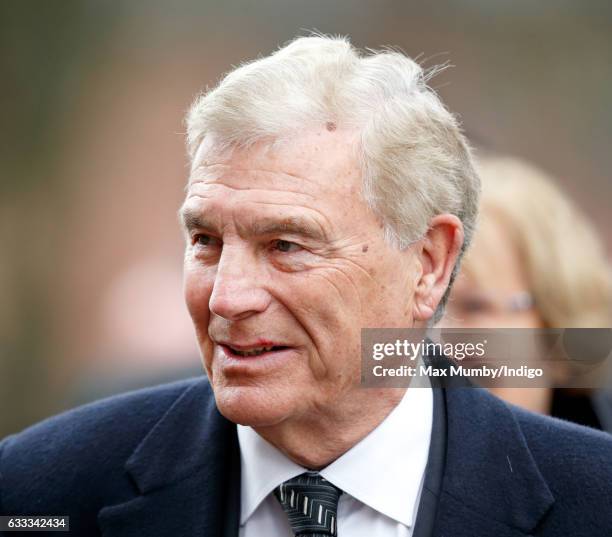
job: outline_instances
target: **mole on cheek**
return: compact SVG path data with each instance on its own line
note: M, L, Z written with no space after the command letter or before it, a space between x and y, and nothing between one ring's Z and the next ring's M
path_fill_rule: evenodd
M367 244L362 246L362 252L364 253L368 251L369 247Z
M336 130L336 124L333 122L327 122L326 125L326 129L331 132Z

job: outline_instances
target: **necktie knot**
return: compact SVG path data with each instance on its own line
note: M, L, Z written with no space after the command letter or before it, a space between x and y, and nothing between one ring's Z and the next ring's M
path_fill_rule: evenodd
M307 472L285 482L275 489L274 493L288 517L290 525L295 536L310 537L337 536L337 511L338 501L342 491L326 480L317 472Z

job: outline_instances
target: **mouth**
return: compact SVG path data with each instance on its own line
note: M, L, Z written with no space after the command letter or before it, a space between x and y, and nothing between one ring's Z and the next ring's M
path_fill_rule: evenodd
M263 355L267 353L273 353L289 349L290 347L281 345L255 346L237 346L226 344L219 344L226 352L226 353L232 357L254 357Z

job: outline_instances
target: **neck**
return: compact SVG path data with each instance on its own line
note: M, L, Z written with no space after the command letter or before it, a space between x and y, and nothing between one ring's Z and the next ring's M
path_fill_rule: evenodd
M282 452L295 463L312 470L318 470L327 466L344 454L377 427L401 401L406 390L385 389L381 390L369 390L364 400L348 405L334 405L333 410L324 412L316 411L272 426L254 427L257 433Z

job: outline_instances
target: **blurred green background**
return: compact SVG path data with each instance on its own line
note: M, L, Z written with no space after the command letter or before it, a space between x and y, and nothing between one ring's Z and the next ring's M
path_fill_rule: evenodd
M612 3L607 0L570 1L492 0L445 0L429 2L378 0L324 1L262 0L256 1L30 1L0 1L0 97L2 116L0 135L0 437L78 403L129 387L200 372L198 355L181 294L181 238L176 217L186 177L182 116L200 88L214 84L231 66L269 52L282 43L309 30L348 35L357 46L397 46L426 65L449 62L453 65L432 82L452 111L459 114L473 143L527 158L557 176L565 189L591 217L611 250L610 216L612 153Z

